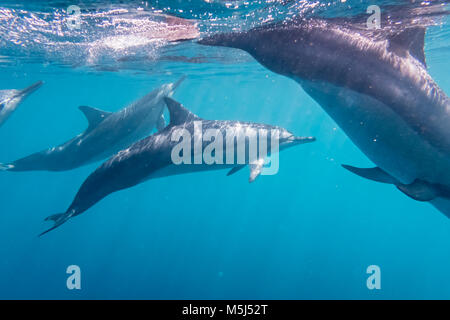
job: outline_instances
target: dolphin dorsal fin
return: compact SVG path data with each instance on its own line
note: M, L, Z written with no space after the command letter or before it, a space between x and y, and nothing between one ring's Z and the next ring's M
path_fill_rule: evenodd
M400 55L405 55L407 51L426 67L426 64L424 50L425 27L412 27L404 30L389 37L389 49L394 52Z
M79 108L80 110L85 116L88 122L88 130L89 130L99 125L101 122L112 114L112 112L108 112L87 106L80 106Z
M188 122L197 120L201 120L201 118L191 112L184 107L178 102L171 98L166 97L164 100L168 108L170 115L170 123L169 125L173 126L182 124Z

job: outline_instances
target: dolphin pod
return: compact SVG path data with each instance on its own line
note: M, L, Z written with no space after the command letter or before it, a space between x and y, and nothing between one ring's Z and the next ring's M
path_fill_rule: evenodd
M39 81L24 89L20 90L13 89L7 90L0 90L0 128L5 122L12 114L23 100L32 93L42 86L43 82Z
M357 168L346 165L346 169L366 179L394 185L405 194L415 200L429 202L450 218L450 100L434 81L427 71L424 52L424 39L427 25L413 24L392 24L382 30L369 30L363 25L340 19L325 19L309 18L265 25L246 31L213 35L200 40L200 44L236 48L245 50L264 66L277 73L295 80L334 120L363 153L375 164L376 168Z
M199 44L236 48L247 52L268 69L295 80L330 116L357 146L377 167L361 168L343 164L345 169L363 178L392 185L412 199L430 203L450 218L450 100L428 73L424 50L426 24L411 18L407 23L390 24L380 30L370 30L353 19L300 18L268 24L245 31L211 35L200 40ZM280 134L279 150L268 144L268 153L275 153L296 145L315 141L314 137L297 137L285 129L269 125L236 121L205 120L192 113L170 97L182 79L176 83L164 85L121 111L111 113L88 107L79 107L90 123L86 131L64 144L0 166L0 170L13 171L45 170L52 171L70 170L95 161L110 157L85 180L68 209L64 212L47 217L45 221L53 221L53 226L40 235L55 229L73 217L82 214L111 193L132 187L148 180L193 172L228 169L230 175L248 166L250 170L249 182L253 182L263 171L265 157L246 157L243 163L220 162L193 164L197 155L195 146L199 140L203 150L208 145L200 138L210 129L221 133L260 130L275 131ZM182 157L189 161L180 164L174 163L174 152L179 142L174 138L181 130L190 137L187 144L195 153ZM16 106L25 95L15 91L5 102ZM170 123L166 126L162 114L166 105L170 114ZM225 149L216 148L215 155L227 153ZM158 132L145 138L156 125ZM1 107L0 112L0 126L3 119ZM245 152L251 151L246 143Z
M172 153L178 142L172 138L181 130L192 137L188 144L191 150L195 150L195 141L208 130L216 130L220 135L224 136L229 133L241 132L246 130L254 133L260 130L272 131L276 130L279 134L279 151L297 145L315 141L314 137L297 137L285 129L268 125L254 123L234 121L204 120L190 112L177 102L169 98L165 98L170 114L170 124L161 131L150 136L132 145L128 148L119 152L104 163L86 179L80 188L72 203L66 212L50 216L45 220L54 222L54 226L42 233L42 235L56 228L71 218L84 212L108 195L117 191L132 187L148 180L174 175L204 171L224 169L231 169L227 175L235 173L246 165L250 166L250 183L261 173L263 161L246 156L244 163L231 163L193 164L193 160L188 163L174 164ZM267 149L268 153L273 152L272 144L268 144ZM194 128L201 122L201 134ZM201 151L206 148L207 143L203 139ZM227 144L222 144L223 151L222 155L226 153ZM237 141L235 138L232 143L237 150ZM246 154L248 155L249 144L245 144ZM191 155L194 159L198 154L192 151Z
M164 128L165 124L163 116L164 102L163 98L171 96L184 78L175 83L164 84L128 106L114 113L100 110L86 106L80 106L80 110L85 116L89 124L85 131L62 145L41 151L7 164L0 164L0 170L15 171L32 171L36 170L53 171L60 171L69 170L100 160L107 158L125 147L149 134L155 126L159 129Z

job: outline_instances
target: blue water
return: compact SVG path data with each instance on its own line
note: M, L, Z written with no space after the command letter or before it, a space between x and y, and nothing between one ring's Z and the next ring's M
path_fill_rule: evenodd
M0 172L0 299L417 299L450 299L450 220L429 205L414 201L401 193L394 187L362 179L341 168L342 163L363 167L373 165L334 122L294 81L270 72L244 53L229 49L210 49L190 43L163 50L209 58L203 63L156 60L150 64L117 65L114 72L103 71L84 63L80 66L61 62L59 55L42 55L46 48L31 52L24 58L11 54L1 66L0 88L22 88L38 80L45 80L45 85L26 100L0 130L0 162L6 162L64 142L85 129L86 121L77 107L81 104L115 112L160 85L177 80L183 73L188 76L173 97L202 118L260 122L283 126L297 135L316 136L317 142L290 149L280 154L280 169L277 175L259 177L255 183L248 184L248 168L228 177L225 171L190 174L149 181L132 188L112 194L81 215L41 238L36 235L50 226L42 219L66 209L84 180L101 162L66 172ZM426 52L429 72L444 91L450 94L449 59L450 28L447 21L428 30L426 41ZM81 290L68 290L66 268L70 265L79 265L82 275ZM381 270L381 290L368 290L366 267L377 264ZM216 8L198 6L198 12ZM232 14L221 13L224 20ZM9 1L4 7L15 7ZM33 61L33 52L40 57Z

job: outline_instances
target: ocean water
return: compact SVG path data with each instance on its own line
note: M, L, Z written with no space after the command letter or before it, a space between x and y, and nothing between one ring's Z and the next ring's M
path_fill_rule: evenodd
M182 75L188 76L173 97L202 118L261 122L284 127L297 135L317 137L317 141L281 152L279 174L259 177L252 185L248 183L248 168L228 177L225 170L175 176L150 181L110 195L86 212L41 238L37 235L50 226L43 218L66 210L84 180L101 162L64 172L0 172L0 299L450 299L450 220L430 205L414 201L391 186L359 178L343 169L341 163L364 167L373 165L327 114L292 80L269 71L240 50L199 46L194 40L175 44L160 39L148 43L99 48L96 40L117 35L117 29L106 28L104 18L124 13L137 29L147 17L146 13L160 12L197 20L201 33L244 28L299 12L329 16L349 16L365 10L366 1L286 1L282 2L200 1L116 2L25 2L1 1L0 6L0 88L23 88L40 79L46 83L24 101L0 130L0 162L7 162L68 140L85 129L87 122L77 106L86 105L110 111L118 110L162 84L175 81ZM427 30L425 45L429 72L445 93L450 93L450 25L447 17ZM56 25L64 23L64 10L73 3L83 10L81 30L72 31ZM381 269L381 290L368 290L366 268L375 264ZM66 284L70 264L81 268L81 290L69 290ZM136 33L136 29L123 27L120 32L126 36ZM390 1L378 1L382 6Z

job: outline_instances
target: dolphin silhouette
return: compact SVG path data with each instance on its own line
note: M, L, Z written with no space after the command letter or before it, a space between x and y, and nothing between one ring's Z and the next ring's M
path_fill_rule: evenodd
M88 121L88 128L82 133L62 145L41 151L7 164L0 164L0 170L15 171L31 171L35 170L54 171L61 171L70 170L87 164L107 158L138 140L151 133L152 129L157 126L160 131L165 125L163 117L163 112L165 105L163 98L170 96L183 80L184 76L177 83L165 84L126 107L114 113L100 110L86 106L79 107Z
M0 90L0 125L1 127L4 123L12 114L23 100L32 93L42 86L43 82L39 81L22 90L11 89L9 90Z
M250 182L254 181L262 172L264 161L260 158L252 158L248 152L250 144L245 143L246 153L245 161L240 163L234 161L219 163L215 162L210 164L203 163L195 164L193 160L188 164L176 164L173 160L173 151L179 141L172 139L179 131L188 132L191 139L188 145L195 151L195 143L211 129L225 136L226 133L247 132L254 133L259 130L264 130L271 133L276 131L279 135L279 151L297 145L315 141L314 137L296 137L285 129L263 124L235 121L204 120L189 111L177 102L169 98L165 98L170 114L170 123L165 129L132 145L128 148L119 152L104 163L85 180L72 203L65 213L57 214L47 217L46 221L54 221L54 226L42 233L42 235L56 228L71 218L84 212L111 193L131 187L151 179L194 172L223 169L231 169L227 175L231 175L249 164L250 170ZM270 142L267 146L267 154L276 151ZM232 142L234 150L238 149L238 140L233 138ZM227 153L227 143L222 143L223 155ZM196 129L197 123L202 123L201 132ZM201 151L205 150L207 143L203 140ZM190 156L194 159L199 153L194 152Z
M368 30L366 25L339 18L329 19L310 18L270 24L241 32L213 35L200 40L200 44L238 48L246 51L268 69L297 81L303 88L335 121L356 145L378 167L367 169L344 166L349 170L365 178L394 185L408 196L416 200L429 202L450 218L450 100L428 73L424 53L424 40L426 27L434 13L425 14L423 22L411 15L409 19L415 23L388 23L380 30ZM405 16L413 12L406 11ZM402 8L395 13L401 13Z

